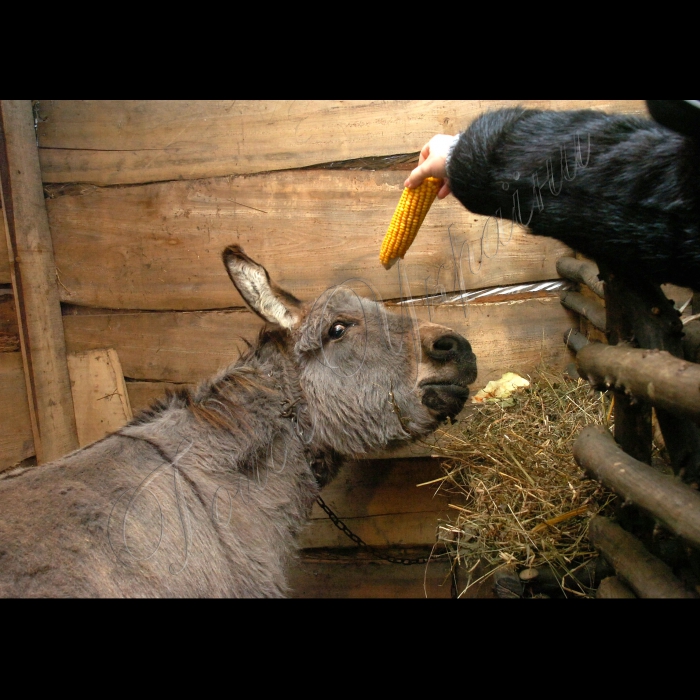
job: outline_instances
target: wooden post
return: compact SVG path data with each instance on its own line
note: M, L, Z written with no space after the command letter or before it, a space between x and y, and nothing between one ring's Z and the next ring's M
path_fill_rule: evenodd
M625 451L636 459L647 464L651 463L652 428L651 423L651 407L648 402L630 397L624 391L613 389L615 405L615 439ZM636 304L632 310L625 280L620 279L607 269L607 265L599 264L600 276L605 284L605 296L607 319L606 325L609 345L615 345L626 342L632 343L637 339L632 318L638 312Z
M78 448L77 434L66 358L65 345L52 243L44 200L31 100L1 100L0 105L0 189L6 223L10 268L19 324L21 345L36 454L38 463L50 461Z
M671 532L677 535L693 547L700 548L700 493L683 483L676 477L668 476L628 455L618 446L604 427L590 424L581 433L574 446L574 456L577 463L584 469L617 493L628 506L634 505L655 518Z
M600 516L596 516L590 521L589 532L590 541L611 564L620 578L641 598L698 598L697 594L690 591L675 577L668 566L648 552L636 538L608 519Z
M683 327L677 311L658 285L639 279L623 278L613 274L605 265L600 264L601 276L605 281L606 302L609 342L613 346L623 341L641 348L665 350L675 357L683 358ZM688 483L700 485L700 428L687 418L673 414L659 405L656 414L674 471ZM651 446L651 408L648 401L627 396L623 391L615 390L615 438L626 452L640 461L650 464Z
M601 599L636 599L636 597L630 589L615 576L611 576L602 581L597 591L596 598Z

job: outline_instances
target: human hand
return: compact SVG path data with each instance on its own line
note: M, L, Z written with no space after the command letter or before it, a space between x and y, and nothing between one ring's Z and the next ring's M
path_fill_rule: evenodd
M456 137L454 136L439 134L431 138L428 143L424 145L420 153L418 166L412 171L404 183L405 187L413 188L421 184L426 177L435 177L443 179L443 183L437 195L437 199L442 199L452 192L446 178L445 164L450 149Z

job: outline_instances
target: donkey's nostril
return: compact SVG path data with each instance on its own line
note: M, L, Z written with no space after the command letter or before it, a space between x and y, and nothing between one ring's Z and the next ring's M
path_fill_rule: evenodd
M433 341L432 346L428 352L429 356L437 360L444 360L453 359L471 353L471 347L467 340L461 336L456 334L447 334L441 336Z
M456 339L452 336L443 336L435 341L433 344L433 349L439 351L448 352L452 351L453 352L458 349L458 344Z

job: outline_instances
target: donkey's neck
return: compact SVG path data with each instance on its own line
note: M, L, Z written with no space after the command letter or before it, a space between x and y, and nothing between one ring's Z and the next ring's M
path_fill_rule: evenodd
M342 462L341 456L332 450L322 449L314 442L314 429L310 422L308 406L300 384L298 370L288 351L283 332L267 331L262 333L258 344L236 362L192 391L181 390L157 402L120 431L132 437L139 437L155 444L166 454L179 455L185 447L191 454L190 459L212 472L258 472L272 458L279 469L279 458L274 457L273 452L283 446L284 462L292 460L299 463L293 471L312 473L318 485L322 486L335 476Z

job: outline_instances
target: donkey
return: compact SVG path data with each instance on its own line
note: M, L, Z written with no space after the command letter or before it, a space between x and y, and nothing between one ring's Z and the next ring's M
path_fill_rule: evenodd
M256 342L240 359L193 391L185 390L166 396L114 434L51 463L0 480L0 595L15 597L283 597L289 593L285 570L295 552L295 541L322 486L335 476L343 460L425 436L462 409L476 375L476 360L468 341L447 327L416 322L342 286L330 289L309 305L272 283L265 269L232 244L222 254L230 278L251 310L268 322Z

